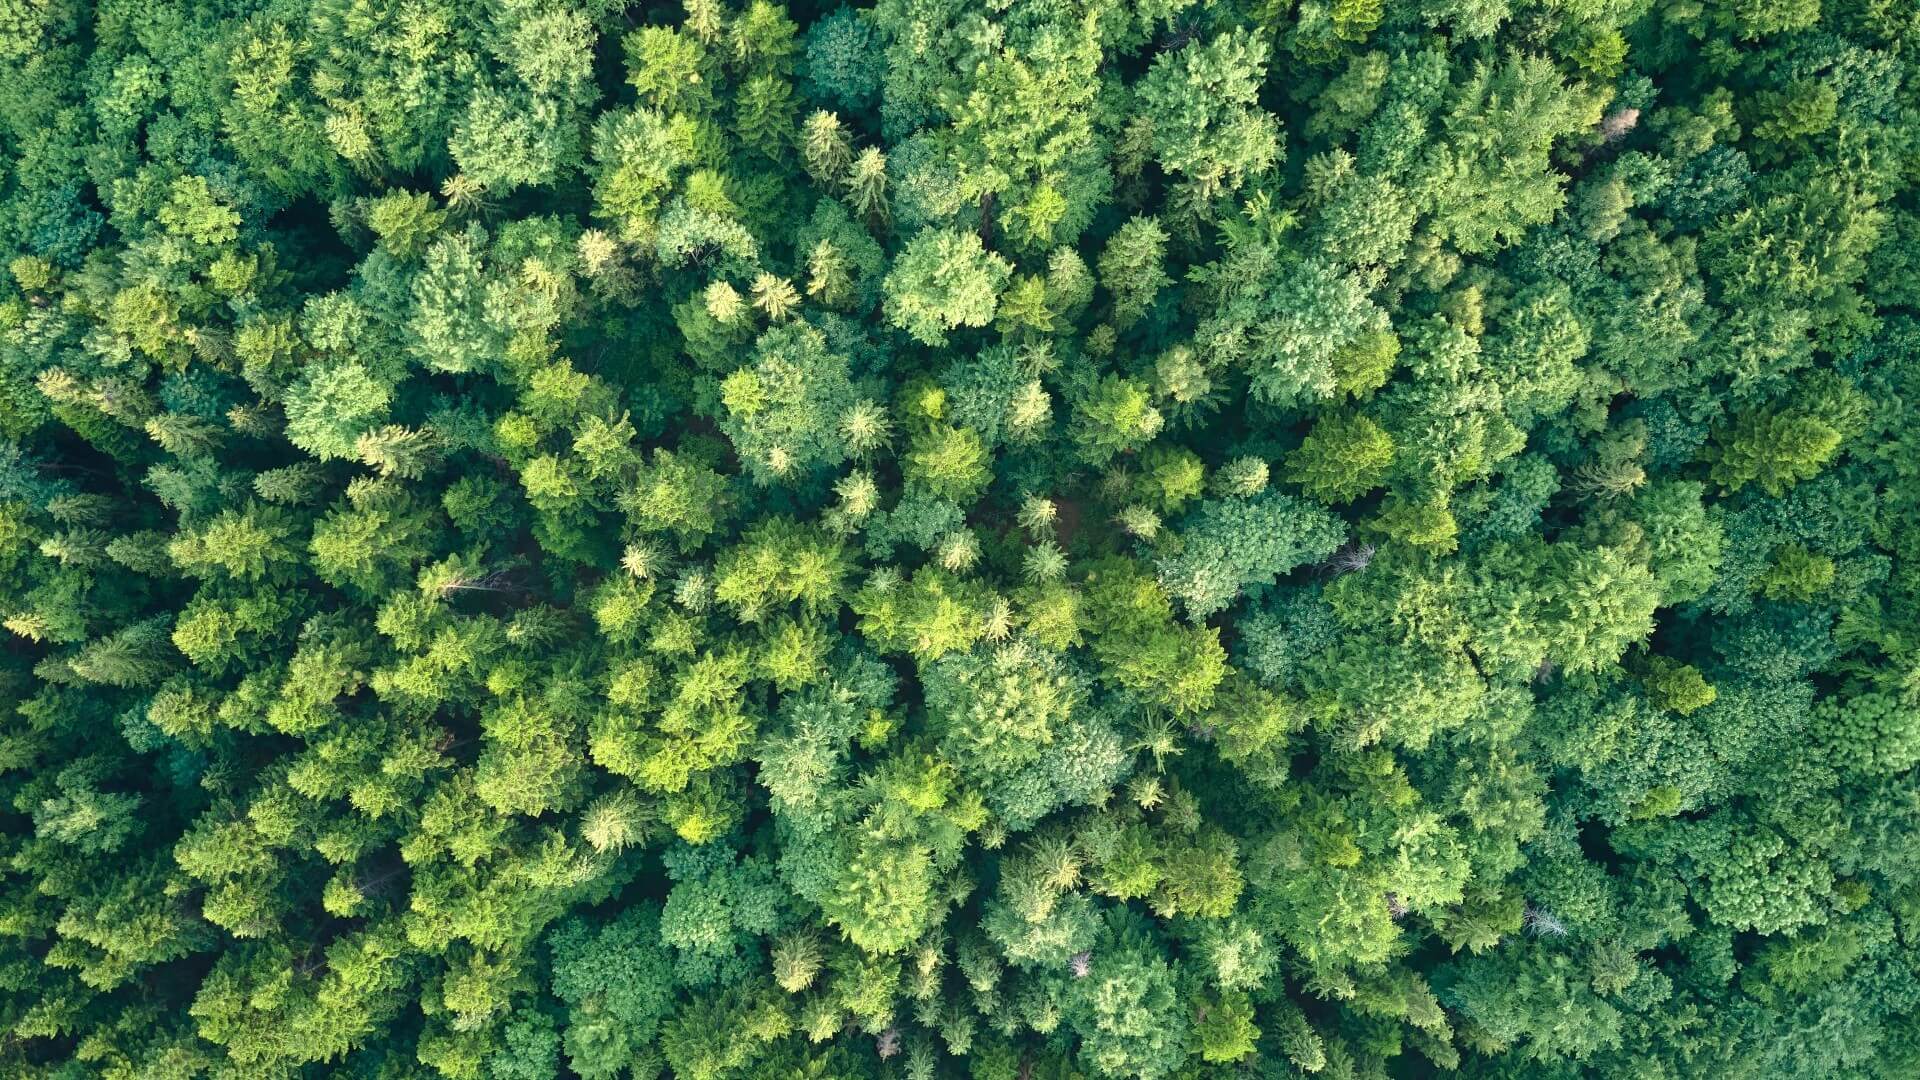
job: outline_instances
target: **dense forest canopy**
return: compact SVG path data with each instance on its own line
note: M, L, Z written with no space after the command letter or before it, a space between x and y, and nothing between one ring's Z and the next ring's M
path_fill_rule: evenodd
M1920 13L1913 0L884 0L842 8L800 0L5 0L0 15L0 1073L9 1077L435 1080L1071 1080L1909 1078L1920 1075Z

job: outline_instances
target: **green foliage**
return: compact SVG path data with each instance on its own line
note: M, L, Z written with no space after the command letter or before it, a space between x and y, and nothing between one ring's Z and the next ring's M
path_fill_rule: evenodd
M1167 962L1147 946L1147 938L1130 914L1122 910L1109 915L1106 927L1087 960L1088 973L1073 980L1062 1011L1079 1040L1078 1056L1096 1076L1161 1078L1173 1071L1185 1057L1186 1022L1178 1003L1174 972Z
M943 754L979 786L983 797L1007 831L1024 831L1061 805L1090 802L1112 787L1130 761L1111 722L1088 701L1089 681L1067 668L1058 656L1023 640L986 651L948 656L927 666L922 677L930 725L936 730Z
M1345 534L1344 524L1332 515L1275 492L1263 492L1247 499L1203 500L1174 537L1178 544L1157 562L1161 582L1174 597L1182 601L1190 617L1199 620L1225 607L1249 587L1268 584L1297 566L1325 558L1338 547Z
M663 1018L669 1014L672 1000L669 990L667 953L659 938L659 912L645 906L633 906L606 925L596 925L576 917L557 924L545 939L552 956L551 994L565 1007L564 1048L569 1068L585 1078L613 1076L645 1059L646 1049Z
M802 477L822 467L841 464L850 453L842 422L858 404L849 375L847 358L830 352L825 335L802 322L767 330L754 345L754 362L733 372L721 383L720 394L726 412L721 425L750 473L764 482Z
M1920 573L1920 272L1920 31L1891 0L1512 3L1508 0L876 0L875 4L284 1L240 6L22 0L0 12L0 1072L0 1076L1036 1080L1427 1076L1886 1080L1920 1074Z
M393 391L360 364L349 361L333 367L313 367L286 393L286 439L323 462L332 457L351 457L360 436L387 416Z
M1716 432L1714 445L1707 452L1712 478L1729 491L1737 491L1751 482L1777 498L1796 483L1814 477L1835 455L1848 435L1854 430L1862 404L1852 387L1840 382L1833 393L1814 398L1801 407L1780 409L1768 408L1739 415L1730 426ZM1817 389L1824 390L1833 384L1821 384Z
M947 331L963 327L983 327L992 321L1000 293L1010 278L1012 267L1005 259L985 250L977 235L951 230L929 230L916 235L898 254L884 281L886 321L926 346L945 345Z
M1347 503L1379 486L1393 461L1394 445L1391 436L1365 415L1348 417L1332 416L1320 422L1288 460L1286 478L1300 485L1309 496L1327 503Z
M1152 153L1163 169L1187 182L1186 196L1204 206L1221 195L1229 194L1273 165L1280 156L1279 122L1257 104L1269 57L1265 41L1241 28L1212 39L1159 55L1138 88L1142 114L1152 135Z

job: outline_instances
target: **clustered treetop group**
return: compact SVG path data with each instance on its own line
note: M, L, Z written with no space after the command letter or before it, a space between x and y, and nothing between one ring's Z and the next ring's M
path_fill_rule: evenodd
M0 1074L51 1080L342 1077L370 1080L1381 1080L1452 1073L1489 1080L1896 1080L1920 1071L1920 8L1906 0L905 0L850 6L768 0L13 0L0 14Z

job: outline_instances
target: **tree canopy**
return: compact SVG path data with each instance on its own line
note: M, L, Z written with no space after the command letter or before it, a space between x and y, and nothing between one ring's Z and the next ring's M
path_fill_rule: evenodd
M680 0L219 0L190 4L16 0L0 22L0 1076L188 1080L1073 1080L1911 1078L1920 1072L1920 11L1904 0Z

